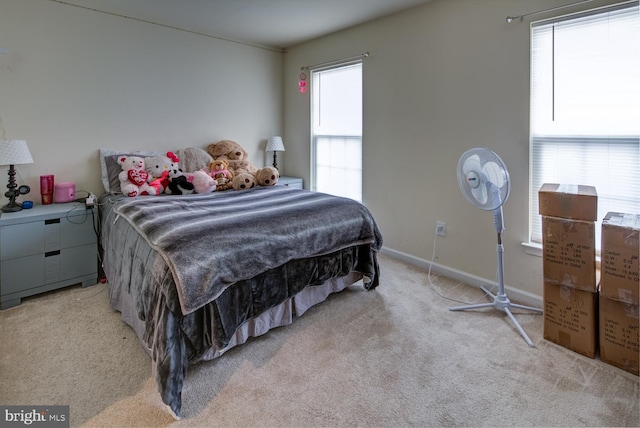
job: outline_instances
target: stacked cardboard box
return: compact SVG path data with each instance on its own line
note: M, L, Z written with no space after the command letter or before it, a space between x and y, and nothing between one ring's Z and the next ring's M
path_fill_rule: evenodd
M598 304L596 271L595 244L595 221L597 217L597 194L595 188L591 186L556 184L546 183L539 189L539 212L542 216L542 227L544 286L543 290L544 310L544 338L593 359L596 355L597 343Z
M601 268L599 322L600 332L600 357L603 361L637 375L639 374L640 358L639 334L640 328L639 317L640 289L639 266L640 240L640 215L610 212L604 218L602 224Z

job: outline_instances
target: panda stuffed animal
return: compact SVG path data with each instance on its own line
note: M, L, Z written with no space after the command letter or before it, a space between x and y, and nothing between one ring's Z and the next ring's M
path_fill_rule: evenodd
M169 171L169 182L168 186L165 191L165 193L173 195L182 195L195 193L195 186L191 182L188 177L184 174L180 168L174 168Z

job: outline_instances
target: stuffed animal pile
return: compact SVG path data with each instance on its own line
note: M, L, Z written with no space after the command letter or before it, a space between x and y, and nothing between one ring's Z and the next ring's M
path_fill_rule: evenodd
M267 186L276 184L279 178L279 174L277 168L271 167L257 168L247 160L249 155L244 148L236 142L231 140L223 140L219 142L207 145L207 152L213 157L214 161L223 160L228 163L227 169L231 171L233 175L231 182L231 187L236 190L242 190L251 188L257 185ZM228 183L222 186L228 188ZM218 188L218 190L227 190L222 188Z
M132 197L143 195L158 195L162 194L181 195L196 193L206 193L231 189L239 190L250 189L257 185L264 186L276 185L279 178L278 170L273 167L257 168L248 161L248 154L240 144L230 139L207 145L207 151L197 148L185 149L181 152L188 156L187 164L192 167L206 165L194 171L183 172L179 157L172 152L167 152L165 156L140 157L123 155L117 159L122 170L118 176L123 194Z

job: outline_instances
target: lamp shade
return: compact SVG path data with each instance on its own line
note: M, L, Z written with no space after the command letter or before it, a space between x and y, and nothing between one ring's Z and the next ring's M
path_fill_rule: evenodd
M34 162L27 145L27 142L23 140L6 140L0 142L0 165L30 164Z
M282 138L279 136L273 136L268 139L268 140L266 148L266 151L285 151L285 149Z

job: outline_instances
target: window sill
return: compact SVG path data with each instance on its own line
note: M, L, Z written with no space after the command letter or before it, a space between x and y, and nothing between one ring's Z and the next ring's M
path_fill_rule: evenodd
M533 256L542 257L542 244L537 243L533 242L522 242L521 245L525 253ZM599 249L596 252L596 269L600 270L600 265L601 259Z
M523 248L523 249L527 254L539 257L542 257L542 245L538 243L530 242L524 242L522 243L521 244Z

